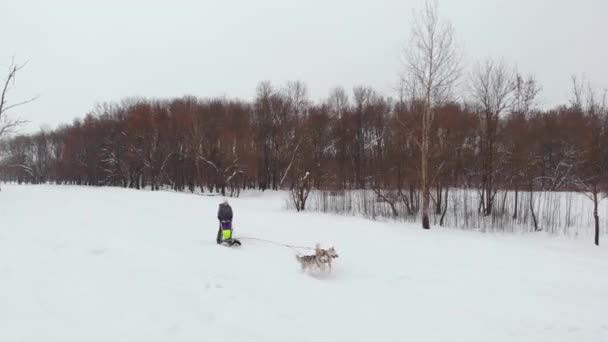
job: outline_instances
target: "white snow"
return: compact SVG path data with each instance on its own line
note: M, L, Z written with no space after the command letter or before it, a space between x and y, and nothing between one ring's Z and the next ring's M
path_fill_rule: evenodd
M239 250L215 245L216 211L220 198L165 192L151 192L106 188L7 185L0 191L0 341L104 341L291 341L536 341L608 341L608 248L593 246L590 239L570 239L536 235L502 235L439 229L427 231L401 223L377 223L362 219L283 211L285 193L245 193L241 198L231 200L235 214L235 237L252 237L295 245L334 245L339 255L331 275L315 277L301 273L292 249L248 239Z

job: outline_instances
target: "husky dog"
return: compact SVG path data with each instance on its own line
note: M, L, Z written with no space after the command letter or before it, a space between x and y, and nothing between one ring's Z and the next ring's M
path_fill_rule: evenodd
M302 256L296 255L296 259L300 262L302 270L306 270L307 268L311 268L315 267L324 271L327 264L328 268L331 273L331 264L332 260L338 257L334 247L327 249L322 249L318 243L315 248L315 255L306 255Z

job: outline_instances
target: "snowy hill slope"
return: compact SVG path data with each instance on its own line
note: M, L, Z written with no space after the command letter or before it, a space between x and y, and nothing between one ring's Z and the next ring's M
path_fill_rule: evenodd
M335 245L340 256L331 275L317 278L301 273L292 249L253 240L244 240L240 250L215 245L217 198L165 192L146 192L105 188L34 186L4 186L0 196L0 341L375 341L608 341L608 249L593 247L589 241L552 238L542 235L502 236L436 229L427 231L397 223L376 223L360 219L314 214L298 214L282 210L284 200L278 193L248 194L231 201L235 212L235 235L298 245Z

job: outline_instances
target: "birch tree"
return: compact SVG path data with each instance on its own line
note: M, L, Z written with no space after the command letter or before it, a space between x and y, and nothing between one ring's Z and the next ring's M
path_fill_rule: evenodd
M403 54L403 61L405 69L401 77L402 84L412 98L422 103L422 123L420 147L421 153L421 168L422 228L430 229L429 213L430 201L430 176L429 163L432 133L431 129L435 116L435 109L445 103L452 98L454 86L460 76L460 67L461 57L458 48L454 29L450 22L439 17L438 5L436 0L426 2L425 7L419 12L415 14L408 45Z

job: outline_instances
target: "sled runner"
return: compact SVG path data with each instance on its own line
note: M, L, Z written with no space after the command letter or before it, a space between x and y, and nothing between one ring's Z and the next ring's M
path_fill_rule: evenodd
M238 246L236 247L241 246L241 242L237 239L232 239L228 240L225 240L221 242L221 245L227 246L229 247Z

